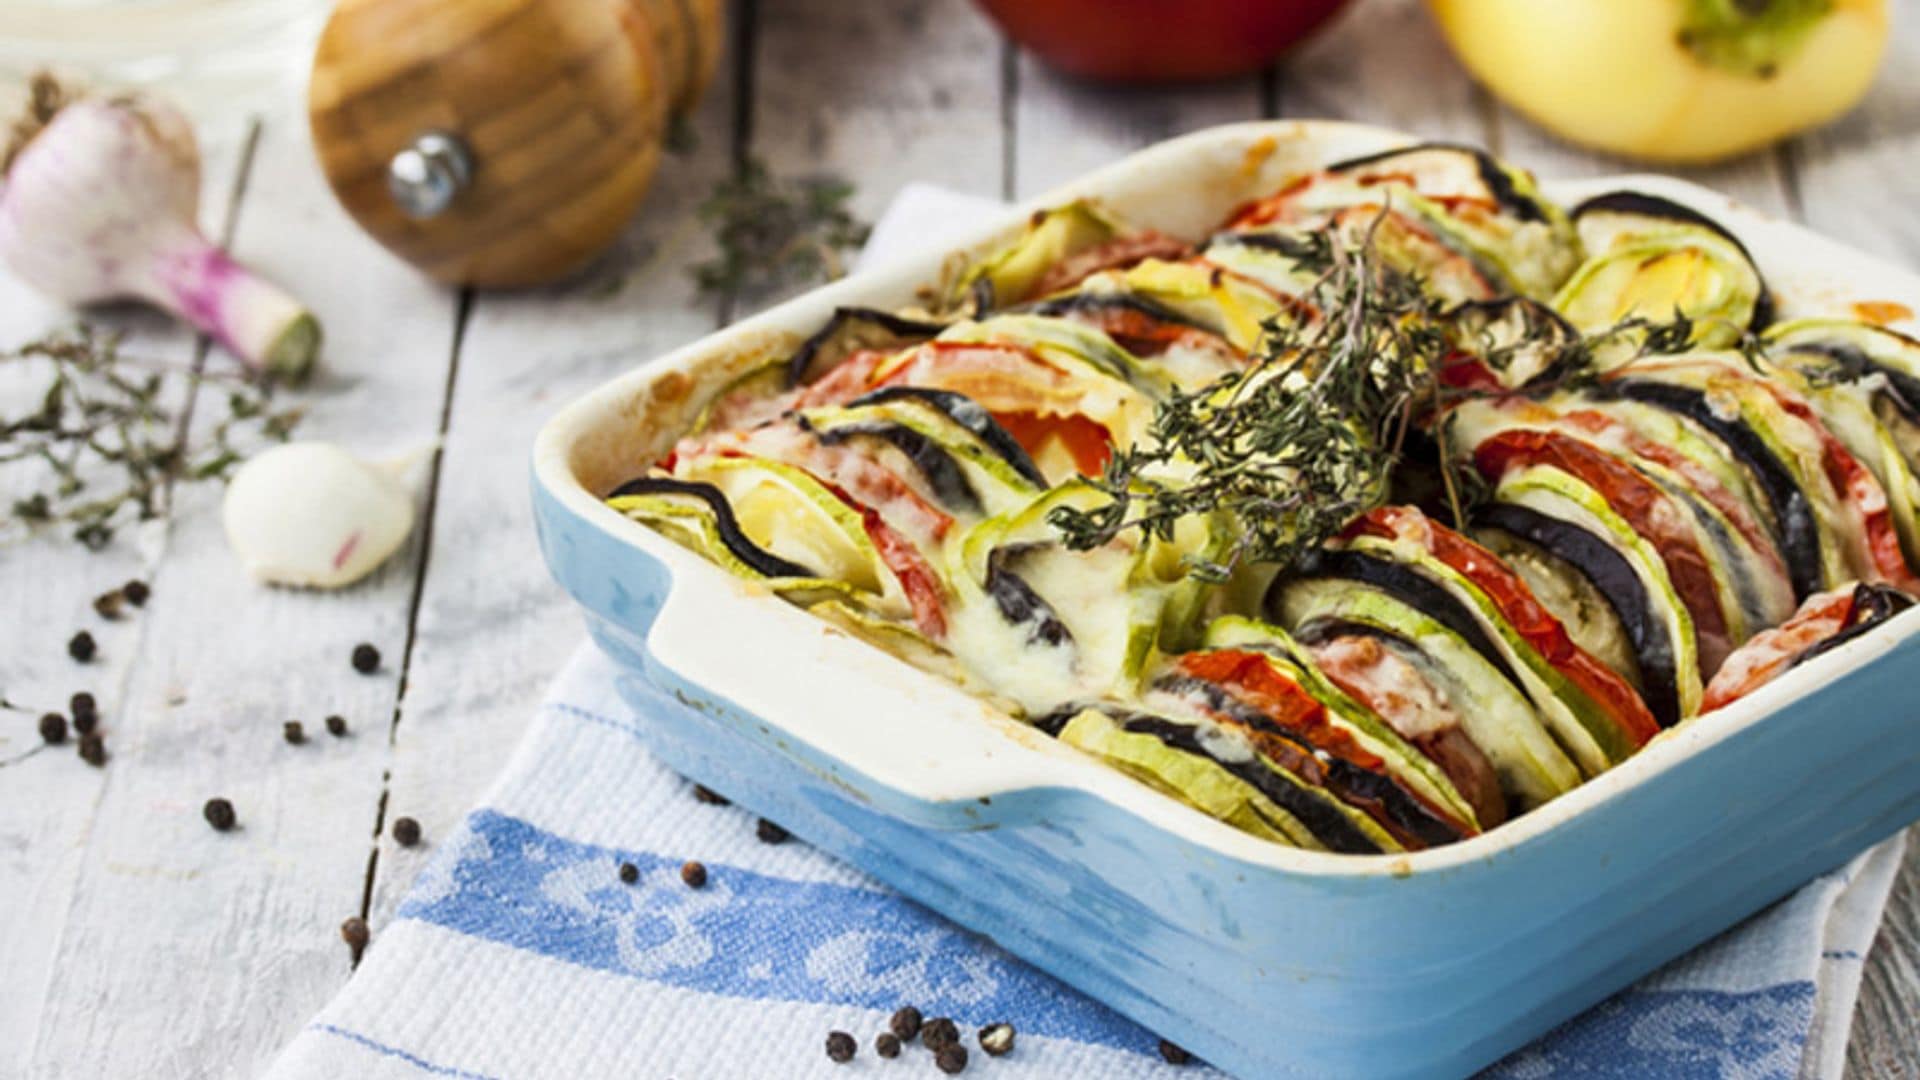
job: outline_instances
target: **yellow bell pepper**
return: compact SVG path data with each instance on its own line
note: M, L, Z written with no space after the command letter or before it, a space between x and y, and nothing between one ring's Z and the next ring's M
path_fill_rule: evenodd
M1865 93L1881 60L1888 34L1887 0L1427 0L1458 57L1493 93L1540 124L1575 143L1626 155L1670 162L1706 162L1751 150L1829 120L1854 105Z

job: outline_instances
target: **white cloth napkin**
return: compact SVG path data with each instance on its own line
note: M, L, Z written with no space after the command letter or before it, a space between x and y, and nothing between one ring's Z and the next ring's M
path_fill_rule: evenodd
M901 1069L930 1076L930 1062L878 1060L871 1041L902 1003L955 1017L966 1031L1004 1018L1021 1031L1012 1056L973 1065L997 1077L1197 1078L1217 1073L1162 1064L1152 1034L803 843L760 844L745 810L702 804L643 747L645 723L614 692L612 664L586 646L560 676L508 768L457 832L444 839L392 922L377 928L365 960L341 994L287 1047L268 1074L275 1080L439 1076L461 1078L845 1078ZM1897 836L1584 1015L1490 1070L1498 1078L1624 1077L1838 1078L1865 955L1874 937L1904 844ZM867 258L950 240L999 204L918 185L904 190L874 230ZM861 1048L853 1065L834 1066L822 1050L830 1028L855 1033ZM690 858L708 867L706 888L687 889L678 868ZM640 870L630 885L617 876L623 862Z

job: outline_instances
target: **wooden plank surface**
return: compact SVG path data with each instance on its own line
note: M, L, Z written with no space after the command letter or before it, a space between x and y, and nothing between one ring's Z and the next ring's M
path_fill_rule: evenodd
M1061 78L1007 45L966 0L738 0L729 57L693 125L698 147L667 159L645 208L616 249L583 275L550 289L468 298L424 284L354 231L320 185L297 113L267 118L236 219L235 245L309 299L329 325L326 371L304 431L377 452L443 434L442 458L422 479L430 521L373 581L335 596L262 591L240 579L219 537L215 492L193 492L171 534L90 557L53 543L16 546L0 557L0 594L21 599L0 631L0 690L19 701L63 701L76 677L59 646L95 592L136 573L155 580L155 602L141 617L102 632L103 660L82 673L104 704L114 762L97 773L64 752L4 763L33 747L30 717L0 719L0 1075L251 1076L347 977L350 958L334 932L342 917L367 910L377 935L427 856L500 769L552 673L581 638L575 610L548 581L532 539L525 488L525 447L542 421L570 397L774 297L699 297L684 268L711 250L693 211L713 185L754 157L783 177L835 173L857 181L856 210L871 218L912 179L999 197L1026 197L1145 144L1201 126L1268 115L1340 117L1489 145L1548 176L1622 171L1620 163L1566 148L1488 98L1451 61L1416 0L1369 0L1307 48L1263 75L1177 91L1108 91ZM1908 176L1920 156L1920 27L1908 26L1871 104L1854 118L1786 149L1693 175L1771 212L1800 212L1815 227L1910 265L1920 264L1920 220ZM1915 845L1868 966L1849 1070L1859 1077L1920 1076L1920 845ZM58 308L8 295L0 310L0 342L17 342L66 317ZM158 355L189 362L195 342L157 319L113 313ZM223 836L199 823L199 804L213 793L234 799L244 828ZM388 668L372 679L348 671L346 650L363 638L382 647ZM375 833L403 814L421 821L428 841L410 851ZM209 153L209 177L234 177L244 144L232 137ZM209 181L208 219L226 219L232 184ZM352 720L352 739L327 739L320 719L337 710ZM311 744L286 746L279 723L305 721Z
M87 553L66 535L47 535L0 549L0 592L7 616L0 628L0 695L30 712L0 714L0 974L0 1076L25 1075L31 1066L36 1042L50 1021L50 995L67 981L57 955L67 933L109 776L78 759L73 738L61 747L42 748L34 710L66 710L71 693L84 689L97 697L109 753L119 755L130 679L150 633L145 619L136 618L108 626L89 609L90 598L131 578L149 579L166 563L172 544L166 527L136 528L104 552ZM235 125L203 133L202 219L219 225L231 220L238 179L250 151L247 127ZM9 348L75 324L75 314L28 291L0 267L0 342ZM115 314L127 355L190 369L200 350L192 334L158 314L127 311ZM79 628L93 633L102 647L90 665L75 665L65 653L66 640ZM0 394L36 394L45 387L46 371L6 371ZM32 485L11 476L0 496L10 502ZM168 404L184 405L184 391Z

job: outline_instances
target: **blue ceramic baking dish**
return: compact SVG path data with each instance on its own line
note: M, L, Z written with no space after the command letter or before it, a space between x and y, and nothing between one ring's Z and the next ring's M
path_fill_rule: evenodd
M838 305L901 306L952 267L954 252L940 251L840 282L751 319L603 387L555 417L535 445L533 502L543 551L557 580L584 607L594 640L623 667L622 690L649 720L649 740L662 759L1239 1076L1462 1076L1488 1064L1920 816L1920 608L1797 669L1733 706L1664 734L1634 759L1536 812L1461 844L1404 856L1341 856L1280 848L1231 829L1028 729L967 694L830 627L602 506L599 497L665 451L708 395L770 350L791 349ZM1287 122L1220 127L1157 146L1036 202L1093 195L1130 218L1177 235L1197 235L1235 204L1316 165L1408 141L1393 133L1339 124ZM1788 316L1837 313L1868 299L1920 309L1920 280L1691 185L1652 176L1545 186L1565 201L1613 187L1635 187L1689 204L1728 224L1754 252ZM1019 227L1026 206L963 250L984 251Z

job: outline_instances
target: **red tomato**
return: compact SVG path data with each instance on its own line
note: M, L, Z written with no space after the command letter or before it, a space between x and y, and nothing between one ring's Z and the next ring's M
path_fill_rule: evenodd
M1112 440L1105 428L1084 416L1045 416L1024 412L998 412L993 414L995 420L1031 455L1038 455L1042 447L1051 440L1058 439L1082 475L1092 477L1102 475L1112 452Z
M1594 489L1609 506L1660 553L1672 585L1693 619L1702 672L1716 671L1733 647L1708 560L1687 524L1690 516L1671 497L1636 469L1590 444L1556 432L1517 429L1502 432L1481 443L1474 452L1475 465L1489 480L1497 482L1509 469L1540 464L1559 469Z
M1540 603L1520 576L1491 552L1458 533L1443 526L1410 507L1388 506L1371 511L1348 528L1348 534L1417 541L1428 553L1479 588L1499 611L1503 619L1539 654L1605 711L1635 746L1643 745L1661 730L1636 690L1573 642L1562 624Z
M1060 71L1087 78L1128 82L1158 82L1213 79L1259 69L1329 19L1348 0L978 0L1009 37Z

